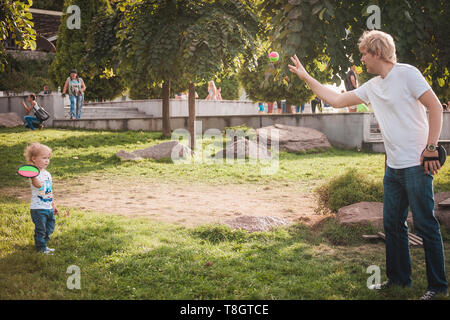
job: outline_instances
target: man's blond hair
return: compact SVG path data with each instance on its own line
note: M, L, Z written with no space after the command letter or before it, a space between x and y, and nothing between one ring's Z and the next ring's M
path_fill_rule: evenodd
M392 36L384 32L377 30L372 30L370 31L365 31L359 39L358 43L359 49L366 49L369 54L376 55L379 51L381 57L384 61L388 62L397 63L396 50L394 40Z

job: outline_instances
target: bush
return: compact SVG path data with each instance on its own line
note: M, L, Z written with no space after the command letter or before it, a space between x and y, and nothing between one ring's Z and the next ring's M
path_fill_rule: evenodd
M5 72L0 73L0 91L9 91L18 93L20 92L27 91L37 93L43 90L44 85L48 85L50 90L55 91L56 89L52 81L48 70L54 58L53 54L49 54L46 58L41 60L25 59L17 59L8 54L6 57L8 64L6 65Z
M378 202L383 202L383 186L381 181L375 181L363 173L355 170L350 170L343 174L333 179L316 189L316 193L318 194L320 207L327 208L333 212L337 212L342 207L363 201Z

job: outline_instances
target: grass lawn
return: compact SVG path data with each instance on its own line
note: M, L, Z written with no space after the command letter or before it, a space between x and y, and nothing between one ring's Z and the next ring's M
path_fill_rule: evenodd
M349 228L337 225L333 218L313 227L297 224L269 232L249 233L215 225L210 225L188 228L180 226L73 209L70 217L57 217L56 228L50 246L57 250L54 256L39 255L34 252L33 227L28 211L29 204L10 197L0 196L0 299L415 299L426 291L424 254L421 248L411 248L414 287L402 290L395 288L382 293L368 290L366 269L371 265L380 265L384 280L384 242L369 242L362 239L361 234L376 232L372 227ZM79 130L46 130L34 132L16 129L0 129L0 188L28 186L28 181L15 175L16 168L24 162L22 154L27 143L37 141L51 146L54 151L49 170L55 179L65 180L91 174L113 177L133 177L148 176L172 183L179 181L202 181L211 185L225 182L253 184L282 183L286 181L302 183L312 190L336 176L344 174L349 168L356 168L374 181L381 180L384 164L384 155L332 149L322 154L280 154L280 169L275 175L260 176L252 165L176 165L163 161L142 160L136 163L121 162L113 155L121 149L129 151L162 142L159 133L83 131ZM67 267L77 265L81 271L81 290L70 290L66 288ZM450 170L448 166L435 179L436 191L450 191ZM443 229L448 267L450 260L450 235Z

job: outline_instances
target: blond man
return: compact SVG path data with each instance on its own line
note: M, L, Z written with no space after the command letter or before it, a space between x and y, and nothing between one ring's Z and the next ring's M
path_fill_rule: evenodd
M384 198L383 221L386 237L386 270L388 281L373 287L380 290L395 285L407 287L412 285L407 223L408 207L412 211L415 231L422 237L425 254L428 289L421 299L428 300L434 299L442 294L447 295L448 285L446 278L444 253L439 224L434 214L433 176L440 170L439 160L424 161L424 157L439 157L436 148L442 127L442 107L437 97L418 69L410 65L397 63L395 44L391 35L380 31L365 31L358 43L362 56L361 60L365 65L369 73L378 75L353 91L339 94L321 84L307 73L295 54L291 59L294 65L289 65L289 69L308 84L314 93L329 104L338 108L370 102L382 131L387 157L387 166L383 182L384 186ZM426 108L430 114L427 122Z

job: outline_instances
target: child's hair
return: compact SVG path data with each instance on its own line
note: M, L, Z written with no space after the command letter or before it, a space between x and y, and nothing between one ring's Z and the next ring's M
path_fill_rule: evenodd
M34 142L27 146L24 153L27 163L31 164L33 162L32 158L37 156L41 154L46 151L51 155L52 151L53 150L49 147L45 145L41 144L37 142Z
M30 94L29 96L34 102L36 100L36 96L34 94Z

